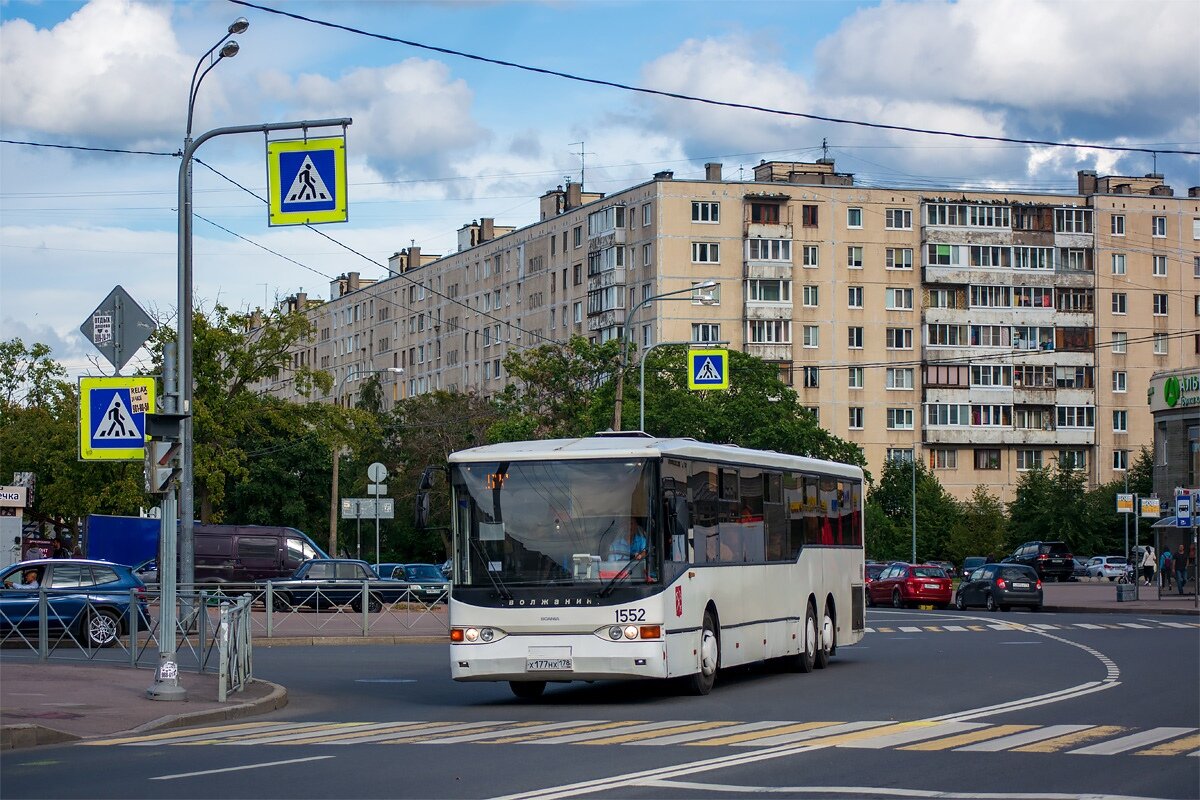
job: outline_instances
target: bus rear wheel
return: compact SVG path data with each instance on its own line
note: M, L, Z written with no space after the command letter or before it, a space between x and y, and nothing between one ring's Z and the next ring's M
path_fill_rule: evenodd
M818 669L822 669L828 666L831 657L836 649L836 629L830 609L827 604L822 619L820 633L813 665Z
M808 673L813 671L817 648L817 629L814 609L810 604L807 609L800 646L800 651L789 659L792 667L800 673Z
M716 675L720 662L720 641L714 616L710 611L706 611L704 615L699 652L699 671L688 678L688 687L692 694L703 696L709 694L715 682Z
M546 687L546 681L510 681L509 684L511 690L515 696L523 700L533 700L538 698L543 694Z

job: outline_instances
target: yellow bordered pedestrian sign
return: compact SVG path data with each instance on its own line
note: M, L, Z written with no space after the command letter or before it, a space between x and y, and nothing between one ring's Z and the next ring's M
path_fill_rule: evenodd
M275 226L343 222L348 218L345 136L269 141L267 145L269 208L269 226Z
M84 377L79 379L79 460L144 460L146 413L155 413L156 381L154 377Z
M711 349L709 350L689 350L688 355L688 388L692 390L699 390L728 389L729 385L728 366L728 349Z

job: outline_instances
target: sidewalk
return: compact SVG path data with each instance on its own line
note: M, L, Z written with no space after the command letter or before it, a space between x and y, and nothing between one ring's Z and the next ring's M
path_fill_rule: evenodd
M217 675L181 672L181 680L189 699L180 703L152 701L145 694L153 679L153 671L106 664L43 663L34 661L0 660L0 751L116 734L127 731L188 726L230 720L277 710L288 703L285 687L259 680L224 704L217 702ZM1194 595L1164 594L1160 601L1155 587L1139 587L1142 599L1118 603L1116 583L1088 581L1043 584L1046 612L1197 615ZM365 637L340 631L303 629L297 626L296 635L255 639L255 647L432 643L446 642L445 634L424 628L399 632L386 629Z

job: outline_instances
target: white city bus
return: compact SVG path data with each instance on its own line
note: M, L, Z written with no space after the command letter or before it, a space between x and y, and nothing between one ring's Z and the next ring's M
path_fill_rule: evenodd
M587 438L498 444L455 452L449 460L454 546L453 586L449 606L452 678L461 681L507 681L518 698L537 698L551 681L680 677L694 693L708 694L719 668L781 657L801 673L825 666L837 647L859 641L863 633L863 472L853 465L682 439L656 439L640 433L610 434Z

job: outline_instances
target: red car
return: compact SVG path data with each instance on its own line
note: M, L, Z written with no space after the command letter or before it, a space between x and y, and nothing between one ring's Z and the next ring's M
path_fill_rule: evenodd
M939 608L947 608L951 602L953 592L951 579L941 567L929 564L915 565L904 563L894 563L887 566L879 576L867 586L868 605L890 605L895 608L903 608L913 605L933 605Z

